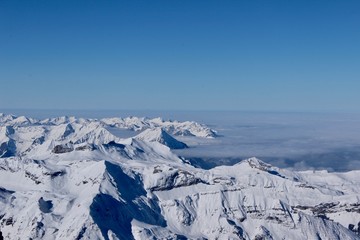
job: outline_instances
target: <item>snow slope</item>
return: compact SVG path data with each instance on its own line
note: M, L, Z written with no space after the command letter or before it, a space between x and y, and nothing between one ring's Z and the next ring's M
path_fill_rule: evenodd
M22 121L14 116L0 115L0 144L2 153L0 157L0 230L5 239L213 239L360 239L360 170L343 173L331 173L324 171L309 171L297 172L277 168L254 158L245 160L233 166L222 166L207 170L193 167L187 160L176 156L167 145L175 140L157 125L148 125L142 129L148 129L133 138L120 138L111 134L106 128L113 123L96 120L60 117L55 119ZM189 129L185 123L184 129Z
M154 142L158 142L169 147L171 149L181 149L188 148L188 146L184 143L177 140L173 137L169 135L166 131L161 128L156 127L156 128L144 130L142 133L138 134L135 138L143 141Z

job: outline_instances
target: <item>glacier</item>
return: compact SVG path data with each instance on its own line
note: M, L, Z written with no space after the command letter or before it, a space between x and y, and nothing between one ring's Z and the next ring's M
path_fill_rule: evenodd
M198 138L217 138L217 132L207 126L194 122L166 121L160 118L151 119L134 117L120 118L90 119L71 117L61 117L39 120L22 116L0 114L0 234L5 239L258 239L360 239L360 171L330 172L323 170L296 171L278 168L253 157L242 161L232 166L219 166L209 169L203 169L192 165L190 161L176 154L173 149L188 147L177 137ZM113 134L112 129L127 129L135 132L134 137L122 137L118 134Z

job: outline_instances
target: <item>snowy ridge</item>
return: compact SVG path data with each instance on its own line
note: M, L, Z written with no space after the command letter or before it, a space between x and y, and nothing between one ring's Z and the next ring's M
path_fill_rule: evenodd
M195 136L199 137L212 138L217 136L216 131L211 129L204 125L195 122L189 121L184 122L172 121L165 121L160 118L148 119L149 118L128 117L126 118L105 118L100 121L109 126L120 128L130 129L135 131L139 131L150 128L162 128L167 132L173 135L178 136Z
M147 129L142 132L143 133L138 134L135 138L143 141L154 142L158 142L169 147L171 149L179 149L188 148L188 146L184 143L177 140L173 137L169 135L166 131L160 128L157 127L153 129Z
M122 139L111 134L104 123L96 120L69 118L60 118L49 120L14 121L17 117L0 115L0 147L0 233L6 239L212 239L360 239L360 171L341 173L330 173L326 171L308 171L296 172L272 166L256 158L247 159L233 166L222 166L207 170L196 168L175 154L160 141L168 140L165 130L156 126L149 126L135 138Z
M71 117L65 116L40 120L24 117L26 116L17 116L0 113L0 124L3 125L15 126L34 125L58 125L71 123L86 124L93 122L99 123L106 127L111 127L136 131L142 131L146 129L162 128L166 132L176 136L193 136L207 138L213 138L217 136L216 131L202 124L196 122L190 121L181 122L177 121L165 120L158 118L151 119L143 117L141 118L137 117L115 118L91 119Z

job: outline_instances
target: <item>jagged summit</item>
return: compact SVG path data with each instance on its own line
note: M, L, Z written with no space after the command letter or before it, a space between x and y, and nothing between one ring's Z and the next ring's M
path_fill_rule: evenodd
M264 171L271 169L273 166L267 163L266 163L259 159L255 157L250 157L252 158L247 159L242 162L240 162L240 164L242 163L246 163L253 168L256 168L260 170L266 170Z
M188 147L186 144L177 140L166 132L166 131L161 128L157 127L158 128L144 130L144 131L136 136L134 137L137 139L150 142L158 142L167 146L171 149L183 149Z
M37 122L37 120L23 116L8 115L1 113L0 114L0 123L1 125L5 125L16 126L33 124L33 123Z
M7 122L11 121L16 118L16 116L8 114L0 113L0 123L5 124Z
M167 134L167 128L157 126L165 121L157 118L151 126L149 119L132 118L130 125L144 123L143 130L137 137L124 139L107 130L117 126L95 119L59 118L43 121L13 121L16 117L0 115L0 180L0 234L6 239L202 239L302 239L337 239L360 240L360 187L359 170L343 173L330 173L323 171L310 171L296 172L269 165L256 158L247 159L233 166L220 166L207 170L193 167L186 159L178 157L167 145L174 144L173 132L175 127L179 132L191 131L197 133L188 123L171 122L173 131ZM195 124L196 129L208 129L204 126Z
M81 124L98 123L103 125L103 127L110 127L123 129L127 129L135 131L142 131L146 129L162 128L167 132L175 136L192 136L204 138L212 138L217 137L216 131L202 124L196 123L198 122L188 121L183 122L168 120L164 120L160 117L151 119L144 117L129 117L123 118L119 117L98 119L89 119L64 116L39 120L22 116L18 117L14 115L7 115L0 112L0 124L5 125L17 126L34 125L51 126L76 123Z
M192 136L208 138L213 138L217 136L216 131L204 125L195 122L189 121L183 122L173 121L169 121L171 120L166 121L160 118L148 119L149 118L128 117L126 118L107 118L101 119L101 122L108 126L120 128L130 129L136 131L142 131L146 129L162 128L167 132L175 136Z

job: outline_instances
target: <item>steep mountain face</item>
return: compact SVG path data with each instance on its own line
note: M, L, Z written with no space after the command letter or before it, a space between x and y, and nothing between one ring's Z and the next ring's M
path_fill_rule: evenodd
M111 134L101 121L88 119L62 118L42 120L13 121L17 117L1 115L0 144L5 150L0 156L0 232L4 239L271 239L360 239L360 171L341 173L329 173L325 171L310 171L296 172L274 167L255 158L245 160L233 166L222 166L207 170L196 168L183 159L175 155L165 144L169 142L166 132L157 126L151 126L134 138L122 139Z

